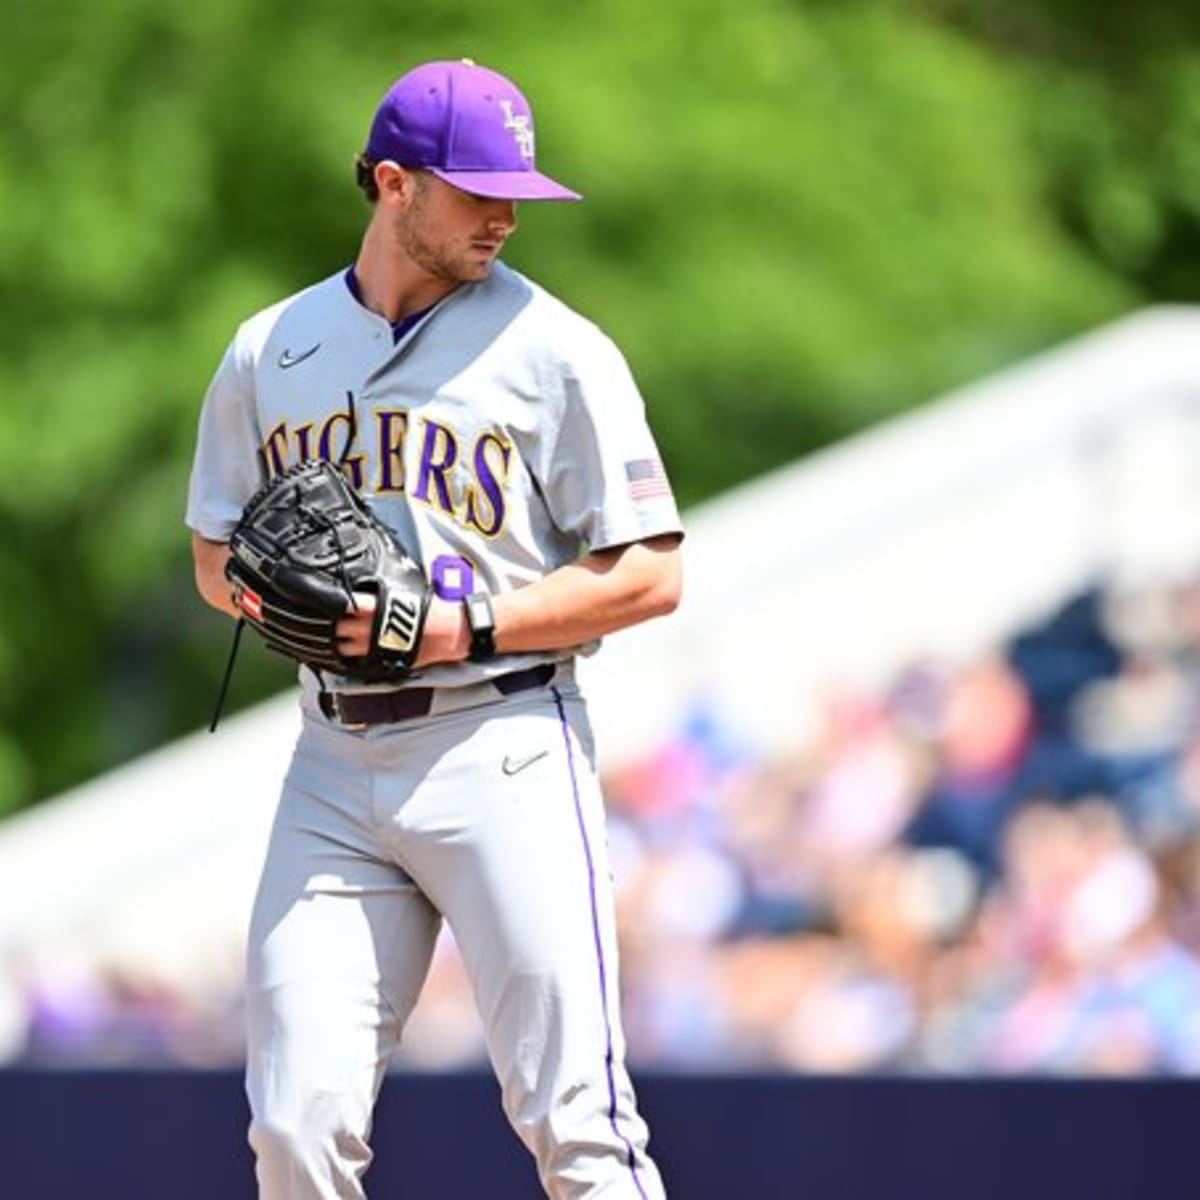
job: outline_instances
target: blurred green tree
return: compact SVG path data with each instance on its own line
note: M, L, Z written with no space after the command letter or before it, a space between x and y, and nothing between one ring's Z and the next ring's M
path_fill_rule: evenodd
M601 0L571 8L539 1L492 11L457 0L417 14L346 0L334 10L311 1L49 0L8 10L0 95L7 116L0 135L0 538L0 813L34 801L208 719L229 630L193 597L182 511L196 417L205 384L239 319L352 259L365 216L350 170L376 100L392 78L423 58L469 55L515 76L537 106L542 161L590 196L585 205L529 207L510 259L614 333L640 377L682 501L693 502L1150 300L1192 297L1200 280L1200 70L1194 15L1184 3L1093 10L1081 0L857 0L780 4L764 0ZM287 684L288 665L251 649L237 675L234 708Z

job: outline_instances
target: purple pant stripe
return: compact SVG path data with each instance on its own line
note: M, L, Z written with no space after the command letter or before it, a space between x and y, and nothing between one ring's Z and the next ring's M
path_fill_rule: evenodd
M587 865L594 945L596 953L601 1001L606 1035L605 1063L609 1098L609 1120L614 1133L626 1148L628 1166L639 1195L645 1200L646 1196L638 1172L634 1147L618 1126L618 1107L614 1068L614 1054L611 1022L608 1003L607 971L599 922L594 863L583 814L570 729L561 695L556 688L552 688L563 734L572 787L576 817Z

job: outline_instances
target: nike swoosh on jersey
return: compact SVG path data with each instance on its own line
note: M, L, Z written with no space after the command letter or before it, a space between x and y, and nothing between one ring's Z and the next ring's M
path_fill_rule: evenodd
M532 754L516 758L505 756L502 762L502 770L505 775L513 776L547 755L549 751L544 749Z
M278 366L282 369L288 369L308 359L320 349L321 343L319 342L305 350L295 355L288 347L283 350L278 359Z

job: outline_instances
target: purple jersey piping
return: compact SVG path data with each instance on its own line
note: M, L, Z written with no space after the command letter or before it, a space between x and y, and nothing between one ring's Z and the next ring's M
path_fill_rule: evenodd
M628 1166L639 1196L647 1200L638 1172L634 1147L618 1127L612 1027L608 1004L607 970L603 951L599 920L594 862L584 820L570 729L561 694L557 688L552 689L565 744L576 818L587 866L594 946L596 954L601 1002L606 1036L605 1065L609 1098L609 1121L614 1134L626 1148Z

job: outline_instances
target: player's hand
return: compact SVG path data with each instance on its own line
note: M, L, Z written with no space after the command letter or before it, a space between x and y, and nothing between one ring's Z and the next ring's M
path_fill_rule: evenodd
M415 666L425 666L437 662L453 662L465 659L470 648L470 638L462 603L442 600L435 597L430 604ZM337 623L336 632L339 650L348 657L360 657L369 653L377 604L374 594L354 592L357 609L345 615Z
M341 618L336 625L336 637L340 652L348 657L362 657L370 653L374 620L377 605L375 596L370 593L353 592L356 608Z

